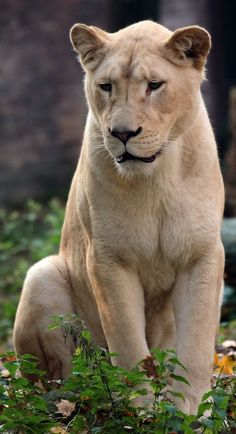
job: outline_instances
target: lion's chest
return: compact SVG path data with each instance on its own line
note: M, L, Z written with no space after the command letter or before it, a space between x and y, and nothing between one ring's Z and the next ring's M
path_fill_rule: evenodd
M135 213L131 214L127 208L126 212L119 210L109 216L109 208L105 212L101 214L96 222L96 237L103 246L105 251L107 251L120 262L134 269L138 272L142 285L147 292L160 291L167 291L171 289L175 280L178 259L181 254L179 246L183 249L183 244L178 238L179 232L171 234L172 228L167 224L163 225L163 219L160 212L152 212L146 207L141 209L137 208ZM167 241L170 236L170 242Z
M185 194L185 201L182 200L182 195L177 190L175 195L170 196L164 201L159 200L158 194L149 196L140 195L138 200L130 196L128 201L120 196L110 198L104 202L94 197L94 212L91 217L93 237L100 245L102 251L108 254L108 258L112 258L137 271L144 287L166 291L172 288L177 273L193 261L204 249L209 236L209 224L207 224L204 206L191 202L191 195Z

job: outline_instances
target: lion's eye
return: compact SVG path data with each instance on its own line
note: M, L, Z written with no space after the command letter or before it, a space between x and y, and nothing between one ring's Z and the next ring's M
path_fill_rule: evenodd
M111 92L112 88L112 84L110 83L103 83L99 85L102 90L106 92Z
M150 81L148 84L148 90L150 91L159 89L165 82L166 81L157 81L153 80L154 81Z

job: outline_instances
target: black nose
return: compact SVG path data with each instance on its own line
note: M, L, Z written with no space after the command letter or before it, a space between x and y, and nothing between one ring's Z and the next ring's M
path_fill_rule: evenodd
M142 129L142 127L139 127L136 131L114 130L110 130L111 135L118 138L120 140L125 144L131 137L134 137L141 133Z

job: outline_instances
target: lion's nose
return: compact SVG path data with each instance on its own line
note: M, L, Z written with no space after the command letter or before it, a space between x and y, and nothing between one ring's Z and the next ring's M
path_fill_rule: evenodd
M111 135L118 138L120 140L125 144L131 137L134 137L141 133L142 129L142 127L140 127L135 131L117 130L114 129L110 130Z

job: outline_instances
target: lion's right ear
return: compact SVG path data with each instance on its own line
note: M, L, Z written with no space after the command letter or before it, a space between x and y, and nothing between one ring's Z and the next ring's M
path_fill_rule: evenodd
M85 70L94 70L102 60L105 54L105 45L108 38L108 34L102 30L93 26L88 26L84 24L75 24L70 31L70 39L74 49L79 55L80 60L81 64Z

